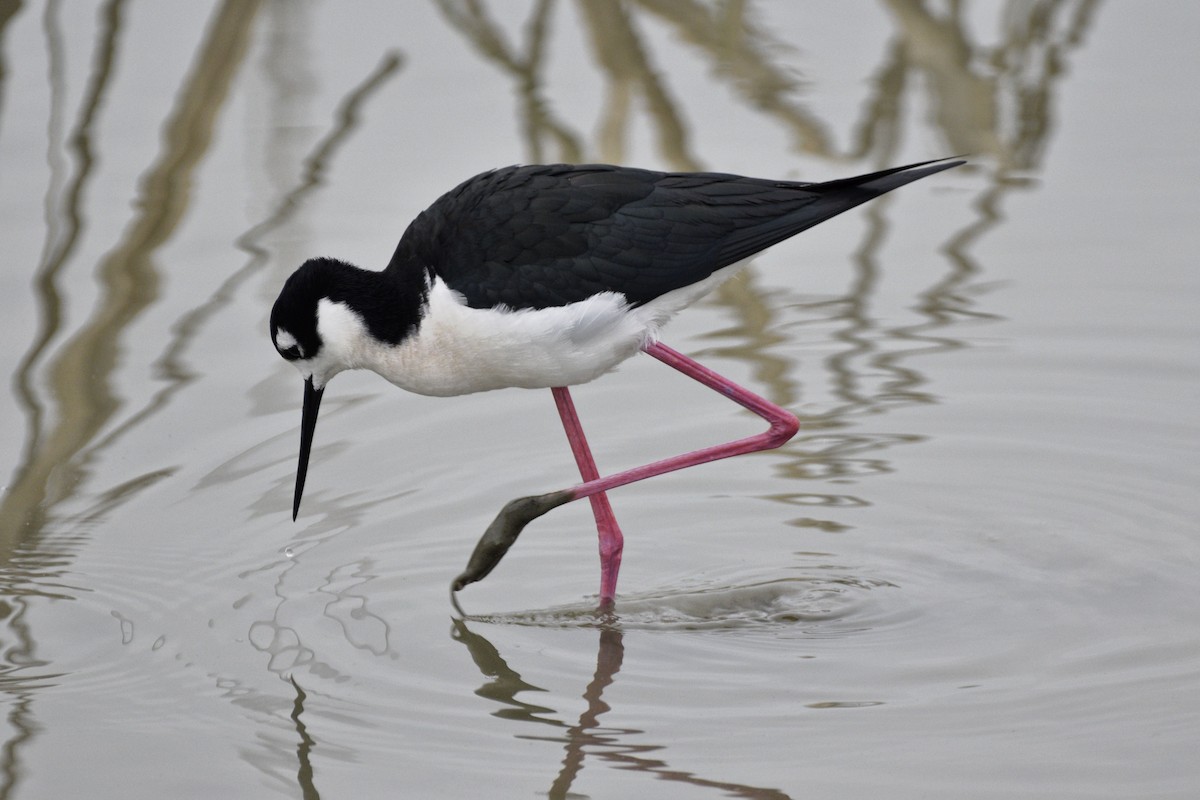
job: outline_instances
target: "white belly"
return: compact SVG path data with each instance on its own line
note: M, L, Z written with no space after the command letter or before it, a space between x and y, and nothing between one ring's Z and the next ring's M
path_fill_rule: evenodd
M471 309L458 294L437 279L430 288L428 306L417 333L397 345L375 347L357 365L373 370L400 388L424 395L449 396L511 387L543 388L581 384L599 377L639 351L642 346L657 338L658 330L672 315L712 289L741 265L735 265L722 269L703 282L667 294L643 306L631 308L621 294L605 293L571 305L534 310Z

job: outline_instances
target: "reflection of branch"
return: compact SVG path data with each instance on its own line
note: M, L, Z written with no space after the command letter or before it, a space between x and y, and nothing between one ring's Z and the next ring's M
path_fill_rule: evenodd
M196 339L200 330L214 314L227 306L243 282L265 265L269 254L259 243L264 235L286 223L306 196L322 184L324 174L333 155L357 125L361 105L400 67L402 60L397 53L389 53L366 79L345 97L335 115L337 121L331 132L318 142L311 155L304 159L304 170L299 184L282 197L272 214L237 238L238 245L252 256L250 261L229 276L205 302L181 316L172 327L172 337L162 356L154 362L161 373L170 379L165 387L156 392L148 403L98 443L96 447L104 447L166 406L172 396L193 380L193 376L183 365L185 351Z
M639 89L645 99L649 116L658 128L658 146L665 159L675 170L700 170L699 160L689 152L687 130L657 71L652 65L629 15L621 4L603 0L578 0L592 39L594 56L600 68L608 74L608 111L602 113L601 155L604 160L619 162L624 160L624 130L628 125L628 109L632 90Z
M835 394L842 404L810 422L827 429L845 427L851 417L885 411L899 404L934 402L934 395L924 388L929 379L906 364L914 356L963 348L967 343L946 333L964 320L987 321L997 317L973 307L972 289L980 271L969 253L972 244L1001 221L1000 200L1015 183L1007 178L1011 170L1034 168L1052 130L1051 88L1063 73L1061 50L1080 46L1097 5L1089 0L1012 5L1004 17L1006 29L994 54L971 41L955 5L942 17L934 17L920 0L884 0L899 20L900 34L892 42L887 60L876 74L872 99L852 145L851 156L869 158L878 165L893 163L900 144L901 101L907 88L928 85L936 123L954 151L990 154L999 164L991 182L974 205L979 217L953 236L944 248L949 269L916 296L915 310L925 318L920 324L881 329L869 304L880 276L873 255L886 229L886 201L877 201L865 211L871 227L856 256L857 279L845 296L834 300L842 326L835 336L847 347L825 360ZM837 433L798 439L785 451L796 456L783 469L788 475L833 477L890 470L886 459L865 457L895 444L920 438ZM1062 33L1056 33L1055 19L1066 6L1074 6ZM863 385L868 377L882 374L886 378L867 390ZM821 446L818 453L796 451L809 448L809 438ZM917 70L927 75L922 83L910 79ZM1001 118L998 108L1013 112L1011 119Z
M73 493L83 476L85 459L76 459L121 404L111 391L110 379L117 366L120 339L129 324L157 298L159 275L151 256L174 231L190 199L191 175L208 147L219 111L244 54L258 3L226 1L217 11L163 133L164 149L142 180L137 214L126 230L123 239L97 267L103 293L91 320L66 343L49 369L49 383L58 402L58 421L37 451L20 464L0 507L4 528L0 533L0 545L9 546L9 538L37 536L48 508ZM59 472L61 479L56 481L57 496L48 498L50 473Z
M5 718L9 731L0 749L0 798L16 797L16 787L23 774L21 752L41 729L33 709L33 701L45 687L56 684L62 673L33 675L29 674L29 668L43 666L45 662L38 661L34 656L34 637L25 618L29 605L25 598L18 596L6 596L3 604L5 637L0 642L0 688L6 696L7 713ZM15 673L25 671L18 677Z
M21 0L0 0L0 118L3 118L3 111L6 92L6 85L8 74L7 63L4 57L3 40L9 24L17 15L22 4Z
M1015 99L1013 114L1016 130L1008 144L1011 154L1010 164L1020 169L1028 169L1039 164L1053 126L1053 91L1058 80L1065 75L1065 57L1067 52L1081 45L1098 9L1098 0L1074 0L1074 9L1067 12L1069 18L1062 33L1056 34L1055 17L1064 3L1028 12L1027 16L1016 13L1006 15L1007 28L993 60L1007 66L998 79L999 86Z
M304 702L308 698L293 676L290 681L296 692L293 708L290 716L299 737L297 748L298 769L297 778L304 800L319 800L319 794L315 786L310 755L315 743L301 718L304 711Z
M700 170L700 160L690 151L688 129L636 27L636 6L675 26L681 38L711 57L717 77L730 80L734 89L752 105L780 121L791 131L799 151L828 154L828 137L821 122L790 99L798 81L771 62L767 52L780 47L748 19L745 2L725 4L719 12L691 1L638 0L636 4L596 0L577 0L598 67L605 73L606 101L600 115L598 146L600 159L616 163L625 161L625 143L635 96L640 95L656 131L659 154L675 170ZM579 137L551 114L544 98L543 56L552 0L540 0L527 23L523 57L508 41L488 15L482 0L435 0L448 22L462 33L480 55L517 80L525 138L533 162L546 160L544 141L547 137L557 142L559 152L554 158L579 161L585 157Z
M847 157L858 160L877 153L876 141L884 141L895 144L901 132L901 102L909 75L909 59L904 39L897 37L892 42L882 67L878 70L872 83L875 88L874 96L869 98L865 106L866 112L863 120L852 135ZM877 164L885 160L876 155L872 160Z
M720 4L716 7L690 0L635 0L636 4L674 25L681 39L697 47L711 57L716 76L730 80L734 89L756 108L779 121L792 133L797 151L829 156L831 149L826 125L792 98L801 84L798 80L772 62L767 53L780 50L781 45L754 23L747 12L748 4L743 1Z
M32 282L39 300L39 331L18 365L14 378L15 395L26 411L26 446L18 463L30 463L37 448L43 417L43 409L32 387L32 372L61 325L62 309L57 283L58 274L79 238L82 227L79 211L83 189L91 172L90 132L102 97L109 84L123 0L114 0L104 9L100 43L80 116L70 138L78 163L75 174L60 198L60 155L63 141L60 129L60 99L66 94L62 72L63 50L61 33L57 26L58 2L47 3L44 15L48 56L51 66L51 111L48 161L52 171L46 199L47 234L42 256ZM6 722L11 731L0 750L0 798L14 797L20 776L21 751L31 742L38 728L32 706L40 677L29 675L29 668L43 664L34 656L35 638L25 617L29 605L25 595L59 596L43 582L57 560L45 553L22 552L19 543L31 535L15 529L5 534L4 505L0 503L0 562L5 576L0 609L0 685L7 696ZM16 15L20 2L0 2L0 42L9 21ZM3 98L4 66L0 55L0 106ZM65 234L58 230L58 220L66 218ZM16 672L24 673L10 684L9 675Z
M473 44L481 56L498 65L504 72L517 79L523 125L532 163L539 163L546 160L542 139L548 137L558 145L558 153L550 159L576 162L583 160L583 151L578 137L554 116L542 95L543 84L542 73L547 26L555 0L538 0L527 26L526 57L520 57L508 43L479 0L436 0L437 5L450 24L457 29Z
M48 227L43 257L35 272L33 283L39 305L39 330L17 367L14 382L17 396L27 416L25 447L18 464L33 463L41 438L44 409L33 387L34 373L44 353L62 326L62 303L58 286L58 275L74 251L83 229L83 195L92 173L93 161L91 134L98 110L102 107L115 60L117 36L121 28L121 13L124 0L111 0L101 15L103 25L98 36L99 45L78 120L69 139L77 163L74 176L66 185L61 202L55 203L51 197L47 198ZM52 53L57 49L56 38L52 34L51 6L47 6L48 48ZM56 237L54 221L63 218L68 222ZM58 81L52 82L52 92L59 93Z
M366 102L404 63L400 52L387 52L374 70L361 82L346 94L334 113L335 123L327 134L316 143L311 154L304 158L301 179L295 187L286 193L269 216L237 238L237 243L241 248L256 258L265 258L267 252L258 242L266 234L287 222L306 196L321 185L329 165L337 151L359 124L362 109Z
M908 68L919 70L925 74L934 108L933 114L939 129L949 142L953 153L979 154L996 152L996 112L994 104L994 80L979 74L973 69L974 50L968 40L956 7L939 19L925 9L921 0L883 0L898 21L899 35L903 37Z
M896 18L905 49L908 69L922 72L930 89L933 118L954 153L991 154L1004 171L1036 167L1052 127L1052 88L1064 74L1064 51L1080 46L1099 5L1093 0L1050 0L1040 3L1012 3L1003 13L1004 30L999 44L993 51L972 41L955 4L944 15L936 15L920 0L881 0ZM1073 8L1060 34L1055 22L1065 8ZM1008 119L1000 110L1011 113Z

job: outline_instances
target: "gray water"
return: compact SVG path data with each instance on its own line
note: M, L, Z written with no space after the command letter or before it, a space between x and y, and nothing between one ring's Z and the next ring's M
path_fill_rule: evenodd
M0 3L0 272L2 503L0 510L0 798L122 797L1185 798L1200 796L1200 525L1200 324L1197 4L1187 2L876 3L325 2L112 3ZM446 400L406 395L369 374L340 375L327 392L300 520L290 520L302 383L269 344L265 320L281 282L302 259L322 253L381 268L409 218L470 174L513 162L592 160L814 180L958 153L971 165L922 181L779 246L668 327L663 340L798 413L802 432L783 449L688 470L612 492L628 540L615 613L597 614L595 534L586 504L569 504L532 525L496 572L460 595L469 619L457 620L447 590L486 524L508 498L572 485L574 469L549 393L513 390ZM758 430L758 420L644 356L574 394L602 469L614 470Z

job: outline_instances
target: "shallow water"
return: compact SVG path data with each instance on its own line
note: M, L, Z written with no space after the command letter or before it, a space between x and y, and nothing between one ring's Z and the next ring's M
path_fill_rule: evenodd
M1194 797L1200 782L1200 621L1194 603L1200 563L1200 385L1197 156L1200 102L1177 86L1197 69L1194 3L967 3L958 17L913 2L685 5L649 3L385 4L282 3L132 4L115 0L88 6L0 4L0 192L3 232L0 442L5 459L0 524L0 798L93 797L923 797ZM505 500L573 484L573 466L548 392L509 391L447 400L407 396L369 375L340 375L326 394L300 520L289 520L302 385L272 350L264 326L279 284L303 258L321 253L382 267L408 219L464 177L517 161L594 160L813 180L967 152L971 165L918 183L778 246L667 329L665 341L800 414L802 432L783 449L688 470L612 492L627 539L616 609L597 612L594 531L586 504L564 506L531 525L494 574L458 595L467 617L454 614L447 588ZM757 430L756 419L644 357L573 393L602 469L617 469Z

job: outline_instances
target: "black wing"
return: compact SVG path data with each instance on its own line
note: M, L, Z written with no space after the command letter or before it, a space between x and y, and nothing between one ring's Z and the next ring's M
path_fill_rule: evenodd
M668 173L605 165L540 165L505 168L473 177L438 200L412 223L400 241L388 270L425 268L463 295L471 307L482 308L500 304L515 308L541 308L572 303L604 291L620 292L635 306L694 282L853 207L907 183L962 163L941 161L911 165L852 178L816 184L764 180L717 173Z

